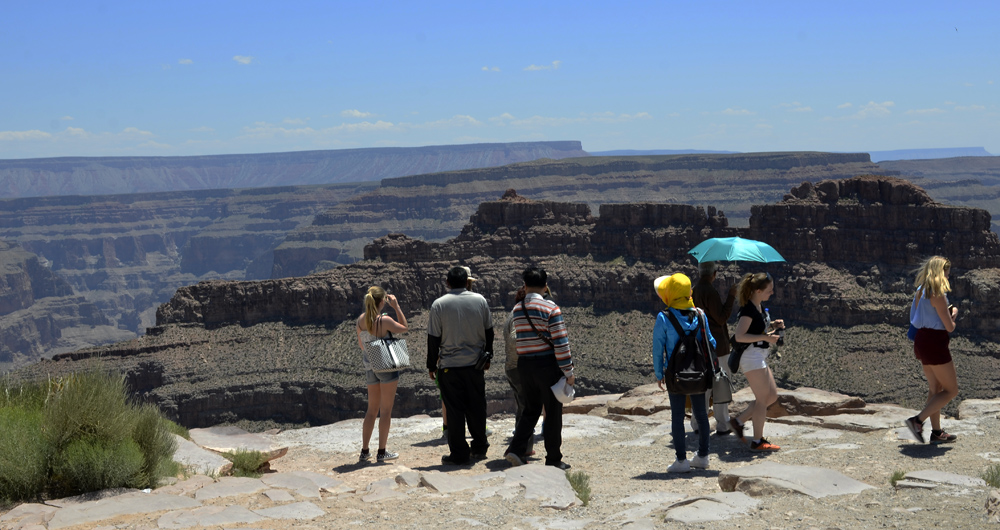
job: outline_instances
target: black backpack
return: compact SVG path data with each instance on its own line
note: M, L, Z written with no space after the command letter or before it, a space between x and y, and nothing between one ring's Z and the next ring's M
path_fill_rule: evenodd
M663 311L677 332L679 337L667 364L664 376L666 386L669 393L686 395L701 394L712 388L717 370L717 362L715 353L707 337L707 327L704 314L700 309L696 309L697 326L689 332L685 332L673 313L667 309ZM698 337L698 331L702 332L700 341Z

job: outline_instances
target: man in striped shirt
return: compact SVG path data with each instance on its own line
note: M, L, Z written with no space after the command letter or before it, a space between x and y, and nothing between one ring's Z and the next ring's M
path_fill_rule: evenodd
M534 428L544 406L547 417L543 423L543 432L546 455L544 464L555 466L565 470L571 466L562 462L561 445L562 403L556 399L551 387L565 376L568 385L574 385L575 379L566 326L559 307L553 301L542 298L547 289L547 274L542 268L530 267L523 272L523 279L527 294L523 302L515 306L512 312L518 356L518 371L521 377L526 401L522 415L515 429L514 436L504 457L514 466L525 464L529 438L534 436Z

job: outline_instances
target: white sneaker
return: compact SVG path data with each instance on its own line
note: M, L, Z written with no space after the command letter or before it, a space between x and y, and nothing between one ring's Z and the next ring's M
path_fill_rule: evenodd
M691 463L686 459L684 460L677 460L667 468L667 473L685 473L690 472L691 468Z
M699 469L709 469L709 456L707 455L703 457L696 455L690 462L691 467Z

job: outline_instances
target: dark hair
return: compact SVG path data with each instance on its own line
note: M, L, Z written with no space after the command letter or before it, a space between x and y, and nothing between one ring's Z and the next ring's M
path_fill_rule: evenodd
M455 266L448 271L446 280L448 285L453 289L465 288L467 286L468 274L464 268L459 266Z
M525 287L534 288L545 287L547 282L547 275L544 269L533 267L529 267L523 272L522 276Z

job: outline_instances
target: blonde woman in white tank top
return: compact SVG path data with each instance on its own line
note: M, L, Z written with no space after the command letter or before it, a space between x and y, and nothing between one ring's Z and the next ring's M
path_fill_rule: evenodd
M389 333L402 333L408 330L406 319L395 296L387 293L381 287L371 286L365 297L365 311L356 321L357 336L365 371L368 395L368 405L363 424L363 444L358 462L367 462L371 460L369 444L374 428L376 418L379 418L379 443L375 461L381 462L398 458L398 453L389 452L386 448L391 419L391 415L398 383L399 372L374 373L365 354L365 342L385 336ZM382 312L386 304L391 306L399 320L397 321Z

